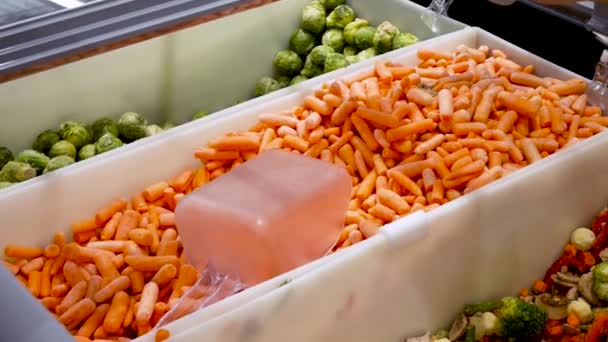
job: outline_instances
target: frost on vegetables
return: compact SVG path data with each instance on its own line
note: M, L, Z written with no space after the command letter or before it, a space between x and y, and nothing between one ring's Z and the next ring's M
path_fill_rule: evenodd
M146 137L146 131L147 121L144 117L137 113L133 112L127 112L122 115L119 119L117 123L119 133L121 137L128 141L132 141L137 140L141 138Z
M326 25L328 29L336 28L337 29L344 29L347 25L355 20L355 14L354 10L350 7L344 4L336 7L328 16L326 21Z
M84 146L78 151L77 158L78 156L78 161L82 161L83 160L88 159L96 155L95 146L94 144L89 144Z
M16 161L26 163L33 167L36 170L37 174L41 174L44 169L49 161L49 157L42 153L35 150L25 150L17 154Z
M146 136L152 136L159 133L163 131L163 129L159 126L155 124L150 125L146 126L145 130L146 132Z
M270 77L262 77L256 84L254 94L255 97L259 97L280 89L281 88L279 82L274 79Z
M373 40L373 45L377 52L384 53L393 50L393 41L400 33L399 29L390 23L385 21L379 25L374 35Z
M325 29L326 17L326 11L324 6L318 1L313 1L306 5L302 11L301 24L301 28L305 30L314 34L319 34Z
M69 142L74 145L74 147L78 149L87 144L91 141L91 137L89 131L86 126L82 123L75 121L68 121L61 124L59 130L59 134L62 139Z
M36 171L33 167L26 163L22 162L13 161L9 161L2 169L0 172L0 181L9 182L20 182L36 177Z
M43 172L44 174L48 173L75 163L75 159L67 155L60 155L51 159L50 159L46 167Z
M110 133L105 133L95 144L95 154L101 154L106 152L117 148L123 145L122 141L118 138Z
M72 158L76 158L77 150L75 146L70 142L66 140L62 140L53 145L53 146L49 152L49 157L52 158L62 155L66 155Z
M353 21L347 25L345 27L343 32L344 36L345 43L351 46L355 46L356 45L355 38L357 33L361 28L366 27L369 25L368 21L363 19L358 18Z

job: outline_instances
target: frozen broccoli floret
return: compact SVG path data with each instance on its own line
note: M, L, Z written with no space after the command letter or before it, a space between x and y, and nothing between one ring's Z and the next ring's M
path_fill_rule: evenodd
M175 127L175 124L174 124L170 122L165 122L162 126L163 130L167 130Z
M307 58L308 59L313 63L320 66L323 66L328 55L331 53L335 52L334 49L329 46L325 45L319 45L314 48L310 53Z
M321 4L329 11L330 11L336 8L336 7L345 3L345 0L320 0Z
M360 50L364 50L373 47L374 36L375 36L377 29L371 26L367 26L360 29L356 32L354 36L355 44Z
M302 29L300 29L293 33L290 39L290 50L291 50L302 56L307 55L315 46L315 36L312 34Z
M357 56L359 61L360 61L372 58L376 56L376 50L372 47L370 48L369 48L360 52L359 53Z
M379 25L374 36L373 41L373 45L378 53L384 53L392 50L393 46L393 39L400 33L399 29L387 21L385 21Z
M299 55L295 52L290 50L285 50L279 52L275 55L274 64L276 70L279 75L291 77L296 75L300 72L303 67L303 62Z
M394 37L393 40L392 45L392 49L394 50L408 46L418 42L419 41L417 37L410 33L400 33Z
M7 188L15 184L16 183L4 181L0 181L0 190Z
M61 124L59 130L59 134L62 139L68 141L73 144L77 149L89 143L91 140L90 132L85 125L79 122L73 121L68 121Z
M496 311L500 323L499 335L508 338L520 340L536 336L540 334L544 329L547 318L547 312L539 306L524 301L518 298L510 297L502 298L503 303L503 307Z
M270 77L262 77L256 84L255 86L254 97L257 97L262 96L280 89L281 88L279 82L274 79Z
M44 170L44 174L48 173L75 163L74 159L70 157L65 155L61 155L53 158L49 160L49 162Z
M78 159L79 161L87 159L92 157L96 155L95 149L95 145L93 144L89 144L84 146L78 151Z
M305 6L302 12L301 21L301 28L314 34L320 34L324 30L326 21L326 11L324 6L318 1L313 1Z
M196 120L207 116L210 114L206 111L204 109L193 114L192 119L192 120Z
M58 133L52 130L45 130L38 135L32 146L33 149L43 153L48 153L52 146L56 143L61 140L61 139Z
M163 131L163 129L159 126L154 124L152 125L148 125L146 128L146 136L151 136L159 133Z
M97 141L101 136L108 132L118 137L119 133L118 127L115 121L109 118L105 117L99 119L94 122L91 126L93 133L93 141Z
M322 44L330 47L336 52L342 53L344 46L344 39L342 30L336 29L329 29L323 34L322 39Z
M12 161L14 160L14 156L11 150L6 147L1 146L0 149L0 169L10 161Z
M95 150L96 154L101 154L106 152L117 148L123 146L123 142L118 138L110 133L105 133L95 144Z
M127 112L122 115L119 119L117 123L118 129L121 137L128 141L134 141L142 138L146 136L146 131L147 121L144 117L137 113L131 112Z
M325 62L324 71L325 73L329 72L348 66L348 63L344 55L343 55L339 53L332 53L330 54L329 54Z
M465 306L463 312L465 316L472 316L477 313L490 312L498 309L503 306L503 301L488 301L474 304L469 304Z
M369 24L367 20L357 18L346 26L344 29L344 39L347 44L351 45L355 45L355 37L357 33L360 29L368 26Z
M291 80L291 81L290 85L294 85L305 81L309 78L303 75L299 75L295 77Z
M279 76L278 78L277 76L277 81L282 89L289 86L291 82L291 78L287 76Z
M343 51L342 53L347 57L349 56L353 56L357 55L358 51L357 48L350 46L346 46Z
M62 155L65 155L69 156L74 159L76 156L77 150L75 146L70 142L66 140L62 140L58 142L51 148L51 149L49 153L49 157L52 158Z
M36 171L33 167L26 163L22 162L13 161L9 161L2 169L0 172L0 181L11 182L20 182L36 177Z
M354 10L350 7L346 5L339 5L327 16L326 23L327 28L329 29L331 28L344 29L347 25L355 20L355 14Z
M19 153L16 158L16 161L26 163L33 167L36 171L39 175L44 169L49 161L49 157L42 153L32 149L28 149L30 150L25 150Z

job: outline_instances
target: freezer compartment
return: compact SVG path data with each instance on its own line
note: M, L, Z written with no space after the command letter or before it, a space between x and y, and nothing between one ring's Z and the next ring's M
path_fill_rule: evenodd
M604 176L608 168L608 162L597 158L608 145L607 137L604 133L540 161L512 175L427 213L410 215L384 227L378 235L355 246L325 258L324 264L287 284L236 309L211 319L203 311L190 315L170 328L174 341L239 341L246 337L248 341L399 341L428 329L446 328L465 303L512 295L538 278L559 254L571 231L576 227L587 225L605 204L608 196L602 189L608 189L608 180ZM535 65L539 75L566 78L575 77L572 73L531 54L478 28L471 28L435 39L424 44L425 48L450 51L460 44L475 46L484 45L504 51L517 63ZM384 57L409 65L417 59L413 49L396 55ZM143 336L140 341L151 341L153 336ZM216 310L222 303L207 309Z

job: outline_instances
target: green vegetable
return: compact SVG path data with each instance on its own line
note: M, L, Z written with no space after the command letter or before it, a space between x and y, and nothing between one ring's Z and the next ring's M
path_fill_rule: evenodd
M262 77L256 84L255 86L254 97L257 97L262 96L280 89L281 88L279 83L274 79L270 77Z
M347 25L355 20L355 14L354 10L350 7L346 5L339 5L328 15L326 21L326 25L328 29L333 28L344 29Z
M291 81L290 85L294 85L305 81L309 78L303 75L299 75L295 77L291 80Z
M62 156L58 156L51 159L50 160L43 172L45 174L75 163L74 159L70 157L65 155L60 155Z
M376 50L372 47L370 48L369 48L360 52L359 53L357 56L360 61L372 58L376 56Z
M357 33L360 29L368 26L369 25L368 21L363 19L358 18L353 21L344 27L344 39L347 44L351 45L355 45L355 37Z
M296 75L300 72L303 67L303 63L301 58L296 52L289 50L283 50L285 51L280 51L275 55L274 64L276 70L279 75L291 77Z
M138 139L142 138L146 136L146 132L147 120L142 116L136 113L132 112L127 112L122 115L119 119L117 123L118 129L121 137L122 137L128 141L134 141Z
M300 55L304 56L308 54L315 46L315 36L312 34L302 29L300 29L293 33L290 39L290 49Z
M345 0L320 0L320 3L329 11L333 10L336 7L345 3Z
M176 127L175 126L173 123L169 122L165 122L162 127L165 131L166 130Z
M277 81L282 89L289 86L291 82L291 78L287 76L279 76L277 79Z
M317 64L315 65L323 66L328 55L331 53L335 52L333 48L327 45L320 45L313 48L313 49L308 56L307 59L310 59L312 63Z
M346 57L351 56L353 56L357 55L358 51L357 48L350 46L346 46L343 51L343 53Z
M464 342L475 342L475 326L468 326L465 333Z
M163 131L163 129L159 126L154 124L152 125L148 125L146 128L146 136L151 136L159 133Z
M76 152L77 152L76 148L73 144L66 140L62 140L62 141L57 142L51 149L49 153L49 157L52 158L62 155L66 155L72 157L70 158L75 158L76 156Z
M26 163L22 162L13 161L9 161L2 169L0 172L0 181L11 182L20 182L36 177L36 171L33 167Z
M359 60L358 56L354 56L350 55L351 56L345 56L346 60L349 66L356 63L360 61Z
M49 161L49 157L42 153L35 150L31 149L29 150L25 150L19 153L16 158L16 161L26 163L33 167L37 172L39 174L43 171Z
M348 66L348 63L344 55L343 55L339 53L330 53L325 61L324 70L325 73L329 72Z
M95 144L95 150L96 154L100 154L114 149L122 146L124 144L123 143L120 139L109 133L105 133Z
M192 116L192 120L196 120L207 116L209 113L206 111L202 110L197 112Z
M442 329L440 330L439 330L432 335L432 339L433 341L441 339L447 339L449 335L449 333L447 330L443 329Z
M10 161L12 161L14 160L14 156L11 150L6 147L0 146L0 169Z
M371 26L367 26L360 29L355 33L354 38L356 46L360 49L363 50L373 47L373 43L374 37L377 31L377 29Z
M96 155L95 149L95 145L93 144L89 144L84 146L79 150L78 155L78 159L79 161L87 159L92 157Z
M329 29L323 34L322 39L322 44L330 47L336 52L342 53L344 46L344 39L342 30L338 29Z
M57 132L50 130L46 130L38 135L32 146L33 149L43 153L48 153L52 146L56 143L61 140L60 136Z
M305 6L302 12L301 21L301 28L314 34L320 34L324 30L326 21L326 14L325 7L318 1L313 1Z
M400 33L394 37L393 40L392 45L392 49L394 50L408 46L413 44L419 41L417 37L410 33Z
M540 334L544 329L547 318L547 314L544 309L531 303L528 303L518 298L510 297L502 298L503 303L503 307L496 311L499 321L499 335L508 338L520 340L536 336Z
M379 25L374 36L373 40L373 44L377 52L384 53L392 50L393 46L393 39L400 33L399 29L387 21L385 21Z
M68 121L61 124L59 130L59 134L62 139L67 141L73 144L77 149L87 144L91 141L91 137L89 131L84 124L74 121Z
M301 71L301 75L302 75L309 78L313 78L323 73L323 69L324 65L318 65L312 62L310 55L306 58L306 59L303 70Z
M503 301L488 301L484 302L475 304L470 304L465 306L463 312L465 316L471 316L479 312L483 313L484 312L489 312L497 310L503 306Z
M93 133L93 141L96 141L103 135L107 132L109 132L118 137L119 133L118 127L114 120L109 118L105 117L99 119L94 122L91 126Z
M3 189L7 188L15 184L16 183L4 181L0 181L0 190Z
M602 262L594 267L593 272L593 282L592 289L595 294L602 300L608 300L608 262Z

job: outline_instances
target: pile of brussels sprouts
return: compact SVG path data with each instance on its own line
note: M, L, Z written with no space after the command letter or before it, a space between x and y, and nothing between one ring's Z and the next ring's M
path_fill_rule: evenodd
M369 25L368 21L356 17L354 10L345 4L345 0L315 0L304 7L301 18L300 28L293 33L290 39L289 49L277 53L274 60L275 78L269 77L263 77L256 83L254 95L258 97L280 89L361 61L383 53L404 47L417 42L419 38L409 33L403 33L388 21L381 23L377 28Z

